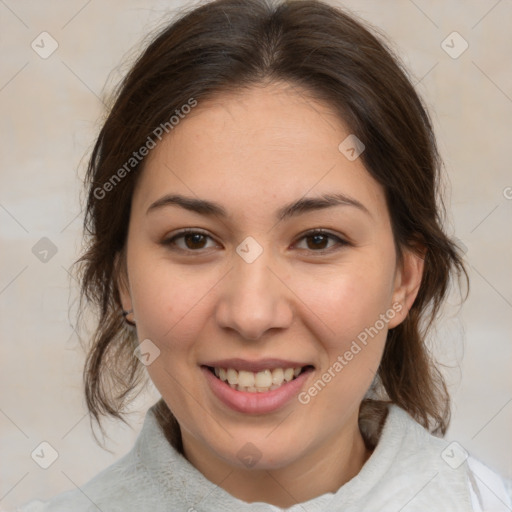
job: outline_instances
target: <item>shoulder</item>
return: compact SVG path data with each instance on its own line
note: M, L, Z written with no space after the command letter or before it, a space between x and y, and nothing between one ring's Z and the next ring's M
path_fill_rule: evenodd
M48 501L34 500L18 508L15 512L68 512L72 510L76 512L96 512L100 510L104 512L123 512L127 496L133 496L133 489L141 486L144 482L143 474L135 462L133 450L132 451L99 473L84 485L58 495Z
M137 512L143 510L150 510L157 512L167 510L165 499L174 499L182 494L183 485L187 475L185 459L170 445L160 427L154 414L154 409L150 408L147 412L144 422L133 447L129 452L83 485L63 493L46 502L38 500L29 502L17 509L17 512L99 512Z
M474 512L501 511L508 511L512 510L512 482L503 478L481 462L470 456L467 458L468 474L468 485L470 492Z
M367 480L371 472L374 478L372 493L368 493L365 499L374 507L379 506L379 510L397 510L397 504L411 511L436 510L449 510L453 512L471 512L512 511L512 501L509 483L475 458L471 457L461 444L434 436L421 426L404 410L392 404L373 456L369 460L369 467L360 472Z

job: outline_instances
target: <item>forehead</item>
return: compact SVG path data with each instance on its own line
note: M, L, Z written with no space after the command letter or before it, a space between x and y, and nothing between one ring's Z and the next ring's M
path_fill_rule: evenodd
M262 207L277 208L280 204L306 196L337 192L355 197L378 217L387 213L382 189L365 168L360 158L350 161L338 147L350 135L350 131L328 105L314 99L298 88L287 84L272 84L243 90L235 94L223 94L198 104L149 154L134 195L134 208L145 208L158 197L169 192L176 192L212 200L225 204L227 209L236 213L261 211Z

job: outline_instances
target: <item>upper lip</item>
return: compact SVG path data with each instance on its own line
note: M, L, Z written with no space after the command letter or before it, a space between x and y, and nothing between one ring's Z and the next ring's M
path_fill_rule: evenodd
M273 359L247 360L239 358L228 359L209 361L201 364L203 366L216 367L218 368L242 370L254 372L262 371L267 369L284 368L294 368L308 366L312 366L308 363L279 359Z

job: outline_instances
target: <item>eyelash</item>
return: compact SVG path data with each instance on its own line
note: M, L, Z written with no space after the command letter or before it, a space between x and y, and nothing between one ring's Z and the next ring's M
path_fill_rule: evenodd
M321 235L336 241L336 244L326 249L318 250L304 249L312 253L321 255L329 253L341 248L341 247L350 245L349 242L330 232L322 229L314 229L302 234L298 240L299 241L317 235ZM176 247L175 242L179 239L191 234L199 234L211 239L213 237L198 229L188 228L182 230L171 237L163 241L162 244L169 247L173 250L184 252L200 254L205 249L192 250L194 249L185 249L178 247Z

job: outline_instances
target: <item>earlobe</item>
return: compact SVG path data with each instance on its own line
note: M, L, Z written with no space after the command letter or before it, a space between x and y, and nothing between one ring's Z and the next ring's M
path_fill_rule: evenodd
M420 288L424 269L425 249L415 251L411 250L404 250L402 263L396 273L392 304L401 306L399 313L389 322L388 326L390 329L398 325L405 320L416 298Z

